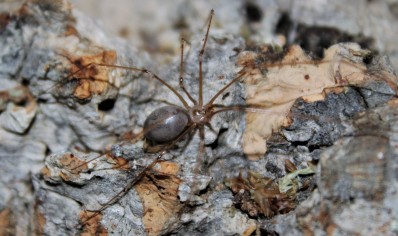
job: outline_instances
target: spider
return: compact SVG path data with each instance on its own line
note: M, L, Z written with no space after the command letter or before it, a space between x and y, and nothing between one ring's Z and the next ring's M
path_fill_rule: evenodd
M217 99L224 95L227 89L244 78L246 72L244 68L239 71L233 79L228 82L215 94L208 101L204 101L203 80L204 80L203 69L203 60L205 53L212 21L214 14L214 10L211 10L209 17L205 35L199 52L198 59L199 69L197 98L193 97L186 87L184 81L184 50L186 42L183 38L181 41L181 45L179 79L179 86L182 93L178 91L156 74L146 68L142 68L122 66L103 63L90 63L84 66L80 61L77 66L79 69L69 74L66 78L66 81L81 73L86 73L92 71L96 72L97 68L106 67L104 68L131 70L146 74L166 87L171 93L175 95L182 105L168 105L154 110L147 118L144 123L143 131L133 137L136 141L144 137L148 145L147 151L158 153L153 161L143 169L140 173L127 183L123 189L92 214L83 220L79 226L83 226L101 212L111 205L117 202L133 187L148 174L158 163L162 161L166 153L187 137L191 137L199 132L199 146L196 160L198 164L195 173L200 172L200 167L203 163L203 157L205 153L205 127L214 130L210 122L215 115L230 111L267 112L262 108L253 106L237 105L226 106L216 103ZM69 171L80 172L83 165L109 154L108 153L98 156L86 162L74 167ZM190 138L187 139L189 144Z
M203 73L203 59L205 52L212 20L215 12L211 10L206 32L198 57L199 70L198 83L198 97L196 98L189 93L184 82L184 50L185 40L181 41L181 52L179 78L179 86L182 92L182 94L160 77L148 69L115 65L103 63L90 63L81 67L81 69L70 74L67 78L71 78L78 73L87 70L94 70L101 67L130 70L140 72L148 75L162 84L181 102L181 106L174 105L170 105L159 108L154 111L149 115L144 123L143 131L134 137L136 139L145 138L149 145L149 151L153 151L157 153L155 159L126 184L124 188L101 207L81 222L80 226L87 224L92 219L98 215L108 207L119 201L129 190L135 186L146 176L151 175L150 171L159 163L163 161L165 154L169 152L179 143L185 138L194 136L194 134L199 133L199 146L196 161L201 165L205 154L205 127L212 129L210 122L215 115L230 111L241 111L255 113L268 113L268 111L262 107L250 105L238 105L224 106L216 103L216 100L222 96L231 86L245 78L246 74L245 68L241 69L231 81L230 81L215 94L208 101L204 101L203 82L204 78ZM76 167L71 171L78 170L85 163ZM87 162L90 162L105 155L101 155ZM303 77L308 80L307 76Z

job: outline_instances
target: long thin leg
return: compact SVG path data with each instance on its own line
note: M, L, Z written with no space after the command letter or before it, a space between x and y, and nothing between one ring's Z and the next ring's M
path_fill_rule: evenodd
M77 170L83 166L98 159L107 155L108 155L108 153L104 153L104 154L99 155L85 162L84 163L74 167L68 170L71 172L73 172ZM128 162L121 164L115 166L111 168L96 169L95 171L99 171L107 169L118 169L129 166L128 165Z
M102 154L89 160L85 162L84 163L77 166L69 170L69 171L73 171L76 170L85 165L102 157L108 154Z
M145 176L146 172L154 167L168 151L171 148L177 143L187 134L193 130L196 129L196 125L193 125L188 128L176 139L171 143L165 147L163 151L142 171L130 182L117 194L113 197L100 208L101 209L96 210L94 214L90 216L81 223L80 222L79 226L82 226L95 217L108 207L113 204L119 201L135 184Z
M198 162L199 162L201 166L204 163L202 163L204 158L205 152L205 128L202 124L199 129L199 134L200 140L198 154Z
M86 219L80 224L78 224L82 226L84 225L89 221L98 215L104 210L111 205L119 201L136 183L144 177L145 173L156 165L161 159L166 152L162 152L157 156L155 160L150 163L142 172L130 182L117 194L113 197L100 208L101 209L95 210L94 214L90 216Z
M201 171L203 163L205 148L205 129L203 125L202 125L198 128L199 130L199 136L200 140L199 145L198 152L196 160L196 165L194 171L194 176L197 176ZM191 194L193 194L197 193L198 189L195 188L195 185L192 186Z
M127 142L126 141L122 143L133 143L134 143L139 140L140 140L144 137L147 132L158 127L162 125L165 120L169 119L171 115L169 117L165 117L157 122L156 122L145 128L133 137ZM70 169L70 171L74 171L74 170L78 169L83 166L108 154L106 153L105 153L91 159L86 162ZM123 164L122 167L126 165L127 164Z
M142 131L137 134L136 134L130 139L128 143L135 143L137 141L143 138L145 134L145 132L147 131L143 130ZM72 171L73 171L87 164L104 156L108 154L106 153L104 153L85 162L84 163L77 166L69 170ZM121 143L127 143L126 141L125 141ZM124 166L124 165L125 164L121 165Z
M88 68L97 66L102 67L106 67L122 69L128 70L137 71L150 75L153 78L157 80L164 85L177 96L185 108L188 109L189 107L188 103L185 100L178 91L177 91L170 85L158 76L149 70L145 68L140 68L123 66L113 65L101 63L90 63L75 71L68 75L65 79L67 79L71 78L78 73ZM50 90L54 88L56 85L52 87L51 86Z
M213 97L206 105L207 107L211 107L215 100L229 87L233 84L241 79L245 75L244 70L241 70L238 74L238 76L236 77L226 85L218 92Z
M304 62L300 62L294 63L296 62L277 63L273 64L265 63L261 65L257 66L259 67L268 68L278 67L281 67L289 65L293 66L296 65L316 65L333 62L330 60L323 60L325 61L316 62L316 63L312 61ZM233 84L241 79L245 74L245 68L241 70L235 78L226 85L218 92L213 97L207 104L206 106L209 107L213 106L212 105L219 96L228 88Z
M180 64L180 68L179 85L180 87L185 93L191 101L192 103L196 105L197 103L197 102L189 93L186 88L184 84L183 73L184 75L184 47L185 41L182 37L181 39L181 51Z
M199 106L202 106L203 104L203 81L202 64L203 57L205 50L206 45L208 38L209 32L212 20L214 14L214 10L212 9L210 13L210 16L208 25L204 41L201 49L199 55Z
M154 123L149 126L144 128L143 130L136 134L127 142L126 141L122 143L134 143L139 140L140 140L144 137L147 132L158 127L162 125L165 120L169 119L171 115L169 117L165 117L157 122ZM108 154L106 153L105 153L91 159L69 170L72 171L76 170L85 165L106 155ZM126 164L121 164L123 165L116 166L115 168L126 166ZM102 168L101 170L103 170Z
M236 106L231 106L220 108L214 111L213 114L214 115L222 112L233 111L241 111L253 113L268 114L272 113L274 112L270 109L263 108L259 106L252 106L238 105L234 105Z
M238 105L234 106L231 106L220 108L217 110L213 111L213 116L216 114L224 112L233 111L253 113L264 114L276 114L276 112L270 109L264 108L259 107L261 106L253 106ZM308 114L296 114L295 117L305 119L314 119L318 120L320 118L316 116ZM287 117L290 110L287 111L279 114ZM327 121L330 120L332 123L334 119L332 117L328 118L322 118ZM285 102L287 103L291 102L296 99L292 99L292 100ZM278 104L281 105L283 104Z

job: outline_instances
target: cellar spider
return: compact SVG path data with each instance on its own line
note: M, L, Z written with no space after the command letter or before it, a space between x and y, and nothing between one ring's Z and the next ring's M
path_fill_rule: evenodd
M205 153L205 128L212 129L210 122L215 115L230 111L242 111L246 112L267 114L268 110L260 106L246 105L234 105L224 106L216 103L217 99L224 95L224 94L229 87L245 78L247 72L244 66L236 75L236 76L211 97L208 101L204 101L203 80L203 59L205 52L214 13L212 9L208 22L206 33L198 55L199 72L198 81L198 97L196 98L189 93L184 82L184 39L181 43L179 81L179 87L182 93L178 91L156 74L145 68L130 67L114 65L103 63L91 63L82 66L76 71L67 76L67 79L73 78L77 74L86 70L93 70L102 67L135 71L148 75L153 79L159 82L175 95L180 102L182 106L170 105L159 108L154 111L149 115L144 123L143 131L133 137L136 141L144 137L149 145L148 151L157 153L155 159L151 162L136 176L126 184L126 186L98 209L94 211L88 209L94 213L83 219L79 226L83 226L110 206L118 202L124 195L147 175L156 165L164 160L165 154L172 150L177 144L187 137L189 142L190 138L199 133L199 145L196 161L198 163L195 173L201 172L199 166L202 164ZM72 168L71 171L78 171L84 165L106 155L96 157L83 164Z
M194 172L196 173L200 172L199 166L203 164L203 158L205 150L205 127L212 129L210 122L215 115L229 111L266 112L266 110L260 107L240 105L223 106L215 101L222 96L227 89L244 78L245 72L244 68L237 72L236 76L223 87L207 101L204 101L203 90L203 59L215 10L211 10L207 25L206 32L198 56L199 71L198 86L198 97L194 98L188 91L184 82L184 47L186 42L182 39L181 44L179 80L179 87L182 93L178 91L156 74L145 68L140 68L114 65L103 63L90 63L82 66L77 70L68 75L66 79L72 79L76 74L102 67L135 71L148 75L159 82L175 95L180 102L182 106L172 105L168 105L157 109L148 116L144 123L143 131L133 137L137 140L144 137L149 145L149 151L158 153L153 161L148 165L118 193L92 214L82 221L78 226L83 226L111 205L116 203L152 169L157 164L161 162L166 153L180 142L187 137L191 137L199 132L199 145L197 157L197 167ZM83 164L77 166L71 169L72 172L80 171L81 167L86 164L106 155L106 154L96 157Z

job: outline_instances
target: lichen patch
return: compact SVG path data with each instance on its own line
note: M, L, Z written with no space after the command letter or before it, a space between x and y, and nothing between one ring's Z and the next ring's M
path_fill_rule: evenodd
M43 235L44 229L46 223L46 219L44 215L40 210L38 206L38 204L37 203L34 209L35 219L35 223L34 228L36 235ZM4 235L2 234L0 234L0 235Z
M251 217L255 217L264 216L269 218L277 214L285 214L295 209L298 192L307 188L309 183L302 179L298 178L299 176L312 175L315 173L314 166L310 165L306 168L302 169L298 169L293 163L286 159L285 164L285 168L288 174L278 179L272 179L261 175L255 172L250 171L244 176L242 172L237 177L225 180L226 185L231 189L234 194L234 201L238 208L247 213Z
M78 84L73 93L76 98L81 100L88 99L95 95L101 94L105 92L111 84L109 73L113 69L105 66L98 66L98 64L110 65L114 65L116 61L116 52L111 50L101 50L92 54L87 53L80 55L72 55L71 53L63 52L63 56L67 58L71 62L70 74L68 79L78 79Z
M176 175L179 169L178 165L176 163L166 162L160 162L160 170L156 171L156 173L148 173L136 187L138 193L143 202L144 208L144 215L143 220L147 234L150 235L159 235L164 228L182 207L177 196L178 196L178 188L181 181Z
M12 221L13 215L11 210L7 208L6 208L1 211L0 212L0 235L14 235L15 233L15 229L14 231L15 226Z
M103 215L97 212L83 211L82 211L80 215L80 218L81 222L86 222L83 226L83 232L80 234L83 236L96 235L103 236L108 235L108 233L106 229L101 225L102 216ZM94 217L92 215L96 214Z
M64 155L59 159L59 162L63 167L78 173L88 169L88 166L86 162L74 156L73 154L68 153Z

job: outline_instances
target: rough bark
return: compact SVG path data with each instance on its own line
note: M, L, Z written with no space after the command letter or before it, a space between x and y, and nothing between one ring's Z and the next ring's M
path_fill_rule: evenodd
M97 63L148 68L178 90L179 54L171 54L171 63L156 62L159 57L131 47L125 40L107 35L94 21L75 9L66 1L38 1L30 0L13 13L2 13L0 25L0 77L0 148L1 152L0 211L0 235L9 234L68 235L79 234L144 235L170 234L183 235L214 235L263 233L285 235L322 234L397 234L397 161L396 138L397 78L387 57L372 52L355 44L335 44L321 55L311 41L308 55L297 44L283 51L279 47L263 45L267 31L279 22L270 20L268 14L281 16L286 6L267 5L267 0L244 5L244 11L237 10L241 5L235 3L217 9L204 57L204 98L206 102L241 71L245 73L243 79L221 95L217 102L222 105L247 105L255 107L254 112L230 112L217 114L211 121L212 130L206 129L204 158L198 158L199 136L195 135L180 142L163 157L161 162L149 171L119 200L85 223L81 223L124 188L159 154L146 152L143 139L132 139L141 129L148 114L157 108L169 104L179 104L178 97L151 77L139 72L105 67L83 67L91 63ZM193 97L197 98L198 59L203 33L197 26L206 20L193 19L184 9L201 13L199 4L177 6L177 19L185 19L193 33L185 55L185 84ZM225 20L228 9L235 9L236 21L225 21L224 30L217 29L217 24ZM247 14L265 7L276 10L271 14L268 9L258 20ZM292 21L296 20L299 9L306 9L306 5L290 4ZM338 39L367 41L350 36L351 28ZM301 27L289 29L287 34L308 32ZM248 27L239 32L229 25ZM102 154L100 158L87 162Z

